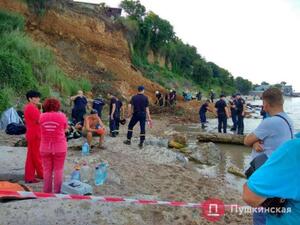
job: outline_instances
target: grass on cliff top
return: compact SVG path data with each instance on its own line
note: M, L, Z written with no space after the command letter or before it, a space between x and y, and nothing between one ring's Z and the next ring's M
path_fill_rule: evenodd
M55 93L59 93L59 97L63 99L68 96L75 94L77 90L90 91L92 87L91 83L87 80L83 78L76 80L70 79L56 64L54 55L49 49L35 42L24 33L24 18L20 15L0 10L0 81L0 112L4 111L7 107L14 106L18 101L25 102L24 94L31 89L36 89L40 91L43 97L53 96Z

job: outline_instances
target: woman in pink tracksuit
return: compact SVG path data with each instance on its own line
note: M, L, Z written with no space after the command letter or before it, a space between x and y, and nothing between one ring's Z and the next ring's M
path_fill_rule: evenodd
M46 99L43 105L44 113L40 117L41 137L41 141L40 150L42 159L44 178L44 184L43 191L47 193L52 193L52 187L53 173L54 175L54 193L60 193L63 179L64 163L66 157L67 149L67 144L65 136L65 132L67 129L67 119L64 113L59 112L60 108L60 102L54 98Z

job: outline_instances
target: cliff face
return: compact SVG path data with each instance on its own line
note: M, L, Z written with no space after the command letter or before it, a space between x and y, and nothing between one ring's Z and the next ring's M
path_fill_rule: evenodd
M39 17L30 12L26 4L19 1L9 0L0 0L0 8L20 13L26 17L26 29L28 34L35 40L44 44L52 50L56 56L58 65L71 77L87 76L92 81L95 87L102 82L109 82L112 87L112 92L117 91L126 98L128 98L135 93L137 85L144 85L148 95L153 95L155 90L164 91L161 86L143 77L141 73L132 66L130 60L130 52L127 41L122 32L111 28L106 21L102 20L98 17L95 17L79 10L75 10L65 5L57 7L50 7L43 16ZM113 74L111 78L109 74Z

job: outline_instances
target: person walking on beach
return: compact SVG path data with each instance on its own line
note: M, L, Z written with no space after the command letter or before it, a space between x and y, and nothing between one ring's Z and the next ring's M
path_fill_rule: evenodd
M205 124L207 123L206 114L206 113L209 109L210 100L205 100L207 101L203 104L202 105L199 110L200 120L202 129L203 129L207 126Z
M39 123L40 111L38 107L40 104L40 98L41 94L36 91L32 90L26 93L26 97L28 101L24 108L24 114L26 129L26 135L25 135L27 143L27 153L25 167L25 175L24 179L26 183L35 183L39 182L35 177L36 174L38 178L43 179L43 171L41 158L40 153L40 141L41 136Z
M215 107L217 109L218 125L218 132L221 133L223 128L223 133L227 133L227 119L229 116L229 114L227 104L225 100L225 95L221 95L219 100L216 102Z
M74 103L74 106L72 110L72 116L74 124L79 123L77 122L83 123L84 119L84 115L86 114L86 110L87 104L88 102L86 97L84 96L82 91L80 89L77 94L77 95L70 97L71 101L75 102Z
M148 98L144 94L144 86L139 86L138 89L138 94L132 97L132 98L129 105L128 106L128 117L131 117L128 127L127 140L123 143L129 145L131 144L131 140L133 133L133 129L135 125L136 125L138 121L140 124L140 140L139 147L142 148L145 140L146 130L145 132L146 120L147 120L151 122L151 118L149 108L149 102Z
M47 193L52 193L53 189L51 188L54 181L54 193L60 193L63 180L64 163L65 161L67 150L67 142L65 137L65 133L68 129L68 124L66 115L61 112L59 112L61 104L56 98L50 98L46 99L43 105L44 113L40 115L41 140L40 150L42 159L44 176L44 182L43 191Z
M236 96L236 105L237 121L237 134L242 135L244 134L244 125L245 109L245 101L241 96L239 93Z
M262 121L258 127L250 134L245 137L244 142L246 146L252 147L252 151L251 158L253 159L257 157L262 154L266 154L269 158L275 150L282 144L287 141L293 138L294 134L292 121L289 117L284 111L283 106L284 101L282 93L279 89L275 88L270 88L264 92L262 96L264 109L270 116ZM253 218L253 225L265 225L266 216L264 213L254 213Z
M110 102L109 117L109 121L110 133L111 137L116 137L119 133L119 127L121 118L121 114L122 112L122 117L124 117L124 113L122 101L121 101L115 96L111 94L108 94L109 98L111 99Z

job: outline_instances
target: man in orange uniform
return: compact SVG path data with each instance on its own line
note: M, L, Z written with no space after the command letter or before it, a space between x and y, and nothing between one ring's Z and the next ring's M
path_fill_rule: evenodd
M39 182L35 177L35 173L37 176L37 178L43 179L43 171L41 158L40 153L40 142L41 136L39 122L40 112L38 106L40 103L40 93L36 91L30 90L26 95L27 101L28 99L28 104L25 105L24 110L24 115L26 128L27 152L27 156L25 166L25 183L35 183Z

